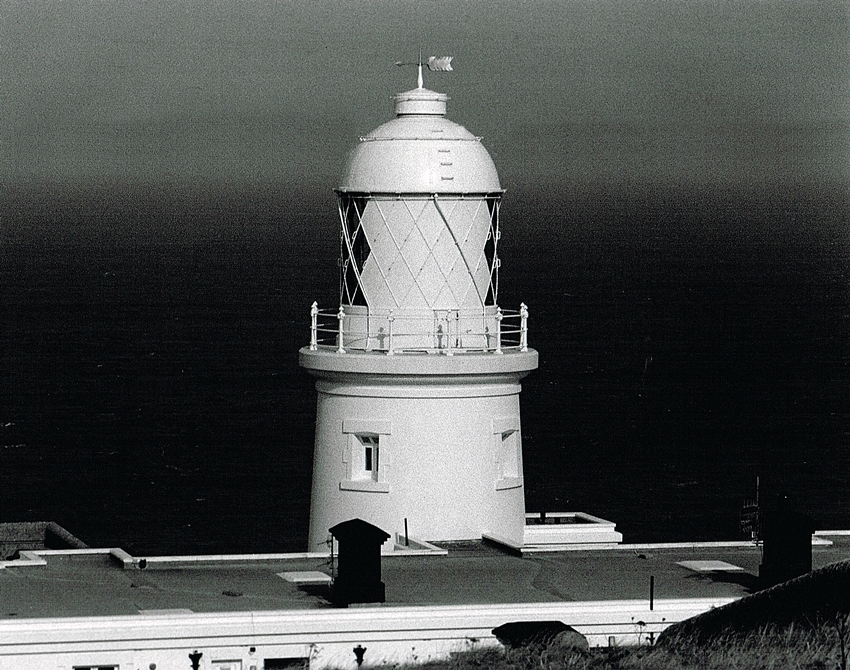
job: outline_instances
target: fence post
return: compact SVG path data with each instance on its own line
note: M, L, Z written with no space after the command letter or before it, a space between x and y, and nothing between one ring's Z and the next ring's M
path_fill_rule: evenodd
M388 316L388 342L387 355L394 355L393 331L393 327L394 317L393 312L394 311L390 310Z
M502 339L501 334L501 323L503 319L503 313L501 308L497 306L496 321L496 332L496 348L494 352L496 354L502 354L501 341Z
M337 353L345 353L343 336L344 334L344 328L343 323L345 316L344 310L341 305L339 311L337 315L338 321L338 344Z
M311 331L310 350L316 351L318 347L317 324L317 319L319 311L316 300L312 304L310 313L311 315Z
M521 321L520 336L520 352L528 352L528 328L527 324L528 318L528 309L525 303L521 303L520 308Z

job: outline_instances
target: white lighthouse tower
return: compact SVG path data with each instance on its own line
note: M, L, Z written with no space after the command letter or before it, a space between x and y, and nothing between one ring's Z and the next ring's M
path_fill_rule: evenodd
M420 71L420 87L394 96L396 117L360 139L337 191L341 229L340 307L325 311L314 305L311 345L300 350L300 364L316 378L318 397L309 541L311 550L326 541L329 527L356 516L394 534L407 527L411 536L430 541L478 539L485 535L522 545L525 515L519 394L521 379L538 366L537 352L527 347L527 309L503 310L498 304L500 182L493 161L477 136L445 118L447 95L422 88Z

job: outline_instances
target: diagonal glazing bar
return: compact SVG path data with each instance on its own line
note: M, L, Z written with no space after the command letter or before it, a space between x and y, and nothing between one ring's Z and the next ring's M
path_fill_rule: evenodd
M490 228L493 241L493 253L492 264L489 269L490 279L490 287L493 297L493 304L498 304L498 270L499 266L498 251L500 206L501 202L499 198L495 198L493 202L493 208L490 214Z
M458 261L456 256L455 259L445 274L447 287L458 305L465 305L468 294L471 289L478 289L472 280L466 284L461 296L456 295L450 279L455 271ZM470 224L463 239L462 244L466 246L472 233L475 228L475 221L477 213L480 208L480 202L474 214L470 218ZM447 218L452 218L456 210L453 210ZM475 269L480 265L480 260Z
M455 291L455 287L450 279L454 263L447 271L443 269L442 265L434 252L438 246L443 235L448 230L452 234L451 228L447 225L441 228L432 246L425 243L429 250L430 255L443 279L443 287L437 294L434 299L434 304L438 303L440 297L444 290L448 290L455 304L459 306L463 304L462 299ZM448 214L438 211L443 221L447 223L452 217L458 202L455 200L455 207ZM435 206L439 211L439 206L435 202Z
M380 200L376 198L372 199L379 214L382 222L386 230L392 240L396 250L396 255L389 263L390 267L399 257L410 272L412 278L413 273L402 251L402 246L404 242L400 245L397 238L380 205ZM382 265L376 260L376 266L383 279L396 307L401 307L401 303L393 288L392 284L384 271ZM408 208L408 215L410 213Z
M348 268L351 262L351 258L347 257L345 240L348 212L353 205L352 201L338 198L338 209L341 221L340 236L340 256L339 260L340 270L340 284L339 288L340 300L341 305L345 299L350 303L354 301L349 288L347 279L348 273Z
M486 202L485 200L479 201L471 218L472 224L468 229L463 242L464 247L466 247L475 227L474 223L477 219L482 207ZM481 248L476 261L474 271L477 273L481 265L481 259L486 257L485 251L486 243ZM464 303L469 291L468 287L464 294L463 299ZM473 282L470 287L478 288ZM486 293L484 298L486 302Z
M342 221L342 227L344 240L348 255L348 258L356 278L358 288L362 293L368 306L369 301L361 278L360 269L357 265L356 258L353 247L353 241L348 229L346 218L344 215ZM357 217L357 227L354 232L355 237L359 230L362 234L362 217L360 212L352 200L348 207L354 206L354 211ZM349 296L349 300L353 300L353 296Z
M415 271L410 265L403 251L403 248L414 233L417 233L422 240L424 246L428 249L429 255L433 255L431 246L428 243L418 224L418 216L414 214L411 210L407 199L403 199L402 201L407 212L411 218L413 224L408 234L398 247L400 251L401 257L411 276L413 283L404 296L405 301L415 286L426 305L432 306L421 286L419 280L421 270ZM422 216L425 210L423 209L419 216Z
M485 303L481 297L481 293L475 279L474 275L462 248L452 230L448 220L438 200L438 194L434 193L433 198L434 204L451 236L454 243L464 263L472 281L476 291L476 295L483 309Z

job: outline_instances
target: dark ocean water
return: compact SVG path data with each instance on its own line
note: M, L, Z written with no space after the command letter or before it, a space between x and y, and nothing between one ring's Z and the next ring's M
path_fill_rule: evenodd
M525 301L531 310L529 343L540 352L540 369L523 382L522 413L528 511L585 511L616 521L628 542L737 538L739 509L760 476L763 497L787 493L795 506L813 516L821 528L850 527L850 308L847 199L834 194L754 198L686 195L591 196L546 200L518 195L504 205L500 305L510 309ZM277 209L254 228L249 212L238 234L225 234L178 207L168 216L178 234L136 241L133 234L102 232L110 215L95 207L81 208L61 225L75 225L74 234L50 235L43 208L17 208L14 231L0 248L3 317L0 337L0 516L4 521L54 519L94 546L122 546L135 553L185 553L304 550L307 534L315 396L311 381L297 366L297 349L309 342L309 304L337 304L337 239L332 203L300 212ZM151 211L136 209L132 226L143 226ZM162 209L150 228L163 231ZM199 225L205 234L184 234Z

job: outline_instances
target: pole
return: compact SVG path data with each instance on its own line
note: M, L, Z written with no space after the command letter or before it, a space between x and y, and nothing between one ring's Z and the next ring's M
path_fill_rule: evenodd
M654 608L654 576L650 576L650 587L649 608L651 612Z
M344 328L343 324L345 316L344 310L341 305L339 311L337 315L338 321L338 344L337 353L345 353L344 344L344 338L343 334Z
M521 303L520 308L521 323L520 344L520 352L528 352L528 344L527 337L528 329L527 325L528 317L528 309L525 303Z

